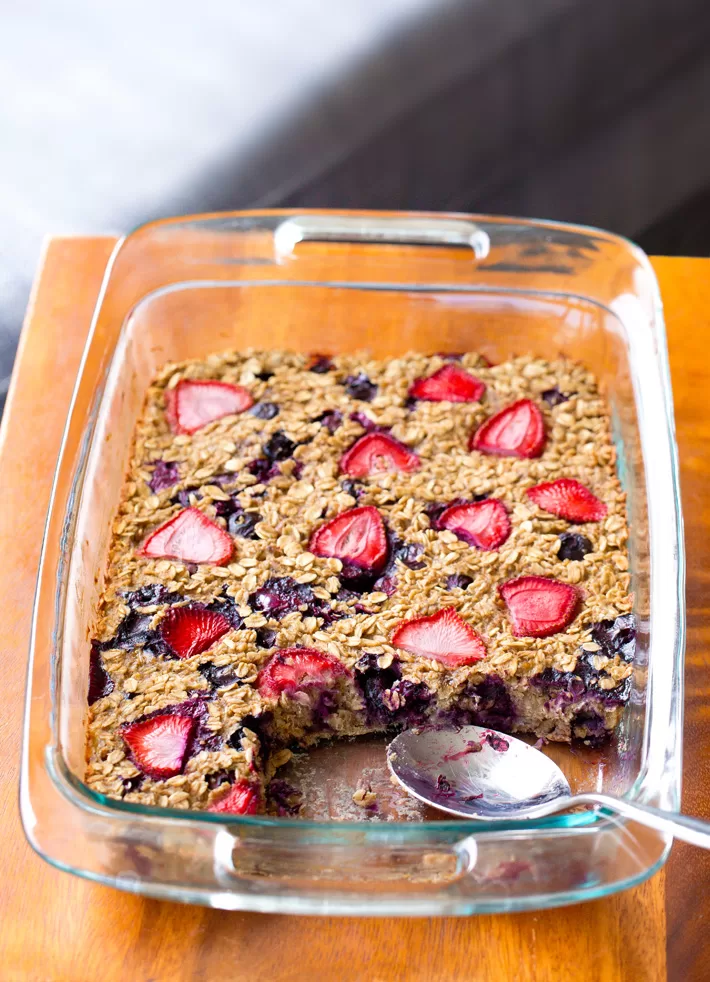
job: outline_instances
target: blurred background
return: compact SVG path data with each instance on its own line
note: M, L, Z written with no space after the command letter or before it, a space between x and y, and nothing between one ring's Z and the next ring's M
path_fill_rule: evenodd
M706 0L234 0L170 1L124 0L118 5L86 0L0 0L0 401L4 401L19 330L44 239L49 234L123 233L144 220L180 213L265 206L320 206L480 211L596 224L631 237L652 253L710 255L710 3Z

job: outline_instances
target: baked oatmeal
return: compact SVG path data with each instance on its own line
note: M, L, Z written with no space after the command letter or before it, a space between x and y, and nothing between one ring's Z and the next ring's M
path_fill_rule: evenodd
M95 791L140 804L241 813L284 810L288 793L273 776L297 745L414 725L483 725L551 740L597 742L614 730L628 696L635 641L628 568L625 497L617 477L608 411L592 375L579 364L522 357L495 366L473 353L460 356L412 354L380 362L354 355L331 357L278 352L228 353L165 367L149 388L115 525L90 666L86 783Z

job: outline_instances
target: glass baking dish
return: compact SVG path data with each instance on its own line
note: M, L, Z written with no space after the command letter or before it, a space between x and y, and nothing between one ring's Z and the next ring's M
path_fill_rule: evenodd
M536 908L596 898L640 882L663 864L671 842L655 831L597 812L572 812L538 822L490 823L438 820L368 822L241 817L141 807L93 793L82 783L89 644L106 558L111 520L118 502L134 425L148 381L161 364L237 346L332 352L368 349L377 357L410 351L478 350L495 362L516 354L579 359L596 373L611 407L620 477L628 493L632 581L639 631L631 697L614 744L603 751L550 748L576 790L602 790L665 808L678 808L681 772L682 676L684 645L684 556L671 393L661 304L654 275L644 253L624 239L599 230L545 222L478 216L269 211L173 219L143 226L119 243L107 270L85 350L63 439L44 540L32 630L20 797L25 831L34 848L51 863L85 877L150 896L245 910L364 915L445 915Z

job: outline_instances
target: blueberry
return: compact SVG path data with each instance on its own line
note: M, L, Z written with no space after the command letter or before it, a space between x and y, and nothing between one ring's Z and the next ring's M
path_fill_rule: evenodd
M319 374L323 374L332 370L334 366L332 361L327 355L314 355L312 360L308 367L310 371Z
M172 486L180 480L178 463L158 460L155 464L151 478L149 482L149 486L154 493Z
M350 412L350 419L363 427L368 432L389 432L389 428L379 426L364 413L359 411Z
M267 370L257 373L255 377L263 381L267 381L271 379L274 375L274 373Z
M342 490L356 499L362 494L364 489L351 479L344 479L341 483Z
M389 597L393 596L396 592L397 588L397 577L391 574L387 574L377 579L373 585L373 590L377 592L383 592Z
M343 421L343 414L339 410L333 409L322 413L313 420L315 422L319 422L328 429L331 434L335 433Z
M262 516L255 512L245 512L235 493L229 499L215 502L215 511L218 516L227 519L227 528L230 534L247 539L258 539L255 529L256 525L262 520Z
M256 642L257 646L266 649L270 649L276 644L277 632L271 629L262 627L256 630Z
M455 795L450 782L442 773L437 776L437 791L439 796L448 797Z
M229 685L239 679L229 666L219 667L210 662L199 664L198 670L204 677L213 690Z
M606 620L598 622L592 627L592 638L601 647L601 653L612 658L616 653L625 661L632 662L634 658L636 641L636 622L633 613L618 616L615 620Z
M546 402L548 406L553 407L565 402L569 400L570 396L563 393L556 387L542 392L542 399Z
M114 648L119 648L129 651L140 646L150 646L160 650L162 645L161 640L157 632L149 627L152 620L152 614L140 614L132 609L123 619L119 625L114 637L108 641L100 643L96 642L98 650L108 650Z
M373 383L362 371L355 375L350 375L343 381L347 392L352 398L364 401L371 402L377 393L377 385Z
M351 611L340 608L330 601L316 597L310 585L297 583L292 577L271 577L249 597L248 602L252 609L279 620L289 612L298 610L305 616L321 617L325 627L340 619L351 616ZM271 647L274 642L270 632L262 631L256 635L265 641L264 647Z
M210 790L215 790L225 783L232 783L235 778L235 774L234 770L222 769L207 775L205 779Z
M254 512L243 512L241 513L235 513L229 517L227 525L229 533L235 536L247 539L259 539L255 529L256 525L262 521L262 516Z
M390 726L410 726L424 723L432 694L424 683L415 683L401 678L401 669L398 661L393 661L389 668L380 668L377 663L378 655L366 652L355 665L355 679L362 692L370 721Z
M431 528L438 530L440 529L439 520L444 511L450 506L447 503L433 502L426 505L424 509L425 514L428 516L430 522Z
M297 444L290 439L284 432L279 430L270 438L264 446L264 453L267 459L273 462L287 459L292 456Z
M258 716L248 715L242 718L240 726L232 732L227 741L228 745L239 752L245 749L242 743L244 735L244 730L247 729L256 736L260 744L261 756L269 751L271 743L270 734L271 713L265 712Z
M592 636L601 649L597 652L579 649L574 672L565 672L549 667L531 679L529 684L541 688L551 696L552 708L566 708L570 703L579 702L590 694L607 705L624 705L628 700L631 689L631 678L625 679L612 689L602 689L599 684L600 680L608 677L604 671L595 667L595 658L599 654L609 657L618 654L627 661L632 661L635 644L635 631L633 615L624 615L614 621L600 621L592 628ZM621 624L617 629L613 628L620 620Z
M269 578L265 583L249 596L249 606L254 610L279 619L287 613L306 605L312 596L312 590L305 584L298 584L291 577Z
M339 574L340 579L346 590L354 594L369 592L374 589L374 583L377 578L377 572L364 568L356 564L350 563L343 561L341 570Z
M557 701L557 705L562 706L570 702L580 700L586 693L588 688L599 675L589 660L580 658L577 663L575 673L569 672L562 672L549 666L529 680L531 685L542 689L550 695L562 694L563 698Z
M223 488L235 483L237 479L236 475L233 473L221 473L210 478L210 484Z
M227 499L214 502L215 513L218 517L227 518L237 512L244 511L237 497L238 492L236 492Z
M508 751L510 744L505 738L493 732L490 732L482 734L482 742L488 744L494 751L502 753Z
M582 560L586 554L593 551L593 547L589 539L582 534L566 532L559 535L561 544L557 554L559 559L566 560Z
M182 594L169 591L163 584L151 584L139 588L134 591L127 591L122 594L124 600L130 608L149 606L160 604L172 604L186 599Z
M464 574L457 573L459 574L451 574L447 576L446 583L447 589L454 589L459 588L464 590L473 582L473 578Z
M335 610L329 602L316 598L309 584L297 584L293 578L287 576L268 579L262 586L249 596L249 604L252 609L279 620L289 612L299 610L306 616L322 617L326 625L343 616L347 616Z
M473 718L475 725L484 726L499 730L510 730L515 717L515 712L511 698L507 688L501 678L496 675L488 675L484 680L476 685L468 687L475 700L475 706Z
M328 718L337 710L338 706L337 700L333 692L326 690L321 690L318 694L315 703L312 707L311 711L313 723L321 728L327 726Z
M298 814L302 805L302 792L283 779L272 779L267 788L267 799L270 806L276 810L279 816L293 816Z
M198 500L203 496L194 488L186 488L177 492L171 499L171 503L180 505L184 508L187 508L191 506L190 496L193 495Z
M393 540L391 544L391 551L392 555L410 569L415 570L424 568L426 564L418 559L424 551L424 546L419 543L408 543L393 536Z
M342 602L346 602L352 599L356 599L359 595L356 591L341 587L338 591L336 595L336 599Z
M103 664L98 644L94 641L91 645L89 676L89 685L87 699L89 705L91 705L99 699L110 694L114 689L114 683Z
M583 741L591 746L597 746L603 742L610 735L610 731L606 729L605 723L602 715L594 710L588 709L581 711L574 716L571 721L571 727L572 735L582 739ZM586 731L583 736L575 731L582 729Z
M279 414L280 408L277 403L269 402L262 402L254 405L249 411L251 415L263 420L270 420Z
M281 472L278 465L265 458L259 458L252 461L247 464L247 469L256 479L258 484L264 484L274 477L279 476Z
M135 791L139 789L144 780L144 775L140 774L130 778L126 778L122 779L122 785L123 795Z

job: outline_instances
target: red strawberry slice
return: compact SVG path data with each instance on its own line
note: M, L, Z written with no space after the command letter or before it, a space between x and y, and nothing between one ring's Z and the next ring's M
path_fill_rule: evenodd
M545 435L543 416L537 405L529 399L523 399L506 407L485 421L471 436L468 450L477 450L489 454L527 458L539 457L544 447Z
M347 670L341 662L314 649L306 648L289 648L277 651L259 673L257 679L257 686L261 695L267 698L278 698L281 693L291 694L304 687L318 686L323 687L332 687L337 677L348 675Z
M135 764L146 775L155 779L164 779L181 773L186 759L195 721L191 718L178 715L163 715L125 726L122 732L122 736L130 751Z
M482 638L462 619L454 608L450 607L438 611L432 615L403 622L397 627L392 637L392 644L418 656L436 660L451 668L475 663L486 656L486 647Z
M516 637L546 637L564 630L576 616L580 595L575 587L553 579L532 575L518 577L499 586L499 591L508 608L513 627L513 632Z
M311 537L309 548L313 554L324 557L333 557L358 566L370 571L377 571L385 564L387 556L387 540L384 524L380 515L376 508L369 506L352 509L340 514L315 530Z
M228 415L239 413L251 407L254 401L250 393L244 387L223 382L209 381L181 380L174 389L166 391L166 415L172 431L180 434L193 434L207 424Z
M388 434L373 432L360 437L343 456L340 463L341 471L353 478L362 478L369 475L394 471L409 472L416 470L420 465L419 457L406 446Z
M511 525L505 505L498 499L486 499L476 502L453 505L445 510L438 519L439 526L450 530L460 538L479 549L489 551L497 549L507 540L511 531Z
M239 781L232 785L227 792L209 807L207 811L218 813L227 813L239 815L251 815L256 814L261 803L261 793L259 787L246 781Z
M189 605L182 607L171 607L160 623L159 631L162 638L179 658L187 658L205 651L216 641L231 629L230 623L226 617L201 605Z
M223 565L229 561L233 551L233 542L226 532L212 521L198 509L190 507L180 512L161 525L150 534L139 550L139 554L151 558L171 558L187 563L208 563L212 565Z
M574 479L562 478L554 481L540 484L527 490L528 497L543 510L572 522L581 523L602 520L606 515L608 510L606 504L599 499L584 485Z
M457 365L449 363L441 368L429 377L416 379L410 388L409 395L413 398L427 401L474 402L480 400L486 388L485 384Z

